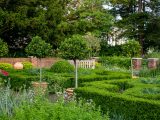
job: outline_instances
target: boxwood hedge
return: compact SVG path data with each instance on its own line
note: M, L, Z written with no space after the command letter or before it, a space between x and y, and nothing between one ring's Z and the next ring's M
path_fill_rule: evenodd
M97 106L100 105L102 109L103 113L109 111L110 118L114 118L116 116L120 116L120 117L116 119L129 120L156 120L160 119L160 110L159 112L160 106L160 102L155 96L155 99L150 99L150 98L155 95L151 95L143 98L144 94L139 88L146 88L145 84L139 83L138 80L125 79L123 80L106 80L93 82L83 83L83 87L79 87L79 88L75 90L77 97L82 97L86 99L91 99L95 102ZM149 88L153 87L153 85L148 85Z

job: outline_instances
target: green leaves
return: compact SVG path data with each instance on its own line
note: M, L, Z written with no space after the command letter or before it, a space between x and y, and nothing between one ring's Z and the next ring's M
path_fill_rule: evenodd
M122 54L123 56L132 57L139 57L140 55L141 47L139 43L140 42L138 42L134 40L129 40L128 42L123 45L122 46Z
M42 37L37 36L35 37L33 37L31 42L30 43L25 49L26 53L31 56L35 56L39 58L42 58L48 56L52 53L52 48L50 44L48 43L47 43L40 38Z
M3 42L1 38L0 41L0 57L7 55L9 51L7 43Z
M73 35L71 38L65 39L65 41L61 43L60 47L61 55L63 58L68 59L76 60L77 59L84 59L88 57L89 49L87 46L87 42L85 40L82 36L77 34L78 35Z

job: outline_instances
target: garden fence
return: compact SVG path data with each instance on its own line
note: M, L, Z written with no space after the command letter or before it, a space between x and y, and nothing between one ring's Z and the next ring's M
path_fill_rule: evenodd
M95 69L95 59L91 59L93 60L77 60L77 66L80 68L86 68L91 69ZM68 61L72 64L73 64L75 63L71 60Z

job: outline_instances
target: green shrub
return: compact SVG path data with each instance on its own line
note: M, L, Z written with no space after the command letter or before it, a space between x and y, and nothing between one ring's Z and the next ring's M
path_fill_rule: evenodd
M127 120L148 120L152 119L156 120L160 119L160 115L159 117L160 111L159 112L160 107L160 102L158 101L156 101L160 98L155 96L156 100L150 99L154 96L152 94L148 94L146 95L142 94L142 90L140 93L138 88L142 88L144 85L140 84L139 83L139 87L137 87L138 84L136 84L133 88L132 84L130 88L130 85L125 83L126 80L121 80L121 82L118 80L113 80L111 81L98 81L100 82L104 82L100 84L94 83L85 83L83 87L79 87L79 88L75 90L77 97L82 97L87 99L92 99L96 104L101 106L102 110L104 113L108 111L111 119L115 119L122 120L126 119ZM127 89L121 92L122 91L116 91L118 90L116 86L120 87L118 88L123 88L124 86L124 84Z
M11 74L9 75L10 79L11 89L13 89L17 91L18 89L18 91L22 89L27 89L31 87L31 83L32 81L36 81L39 80L39 76L30 76L22 74ZM7 79L5 82L4 80L6 86L8 81Z
M29 69L33 68L33 66L31 62L22 62L23 65L23 69Z
M8 117L13 115L13 109L18 108L24 101L29 102L27 101L32 101L33 99L33 92L31 90L27 91L26 90L22 91L18 92L20 93L15 93L15 91L13 91L7 87L1 87L0 90L1 91L0 94L0 107L1 105L0 110L0 120L9 120L9 118Z
M40 77L39 79L39 69L24 70L18 71L20 70L14 70L14 69L9 71L9 76L6 78L7 77L2 77L3 79L2 81L6 86L8 81L8 77L10 78L11 89L17 90L19 91L21 89L27 89L33 86L31 86L32 81L39 81ZM73 80L71 76L66 77L60 74L53 74L53 73L46 70L44 70L43 73L42 81L45 81L49 83L48 87L49 91L50 92L54 93L59 91L63 91L63 87L64 88L72 87L73 85Z
M6 70L11 69L13 68L12 64L8 63L0 63L0 69Z
M79 79L79 84L86 82L98 81L107 80L118 79L122 79L131 78L131 75L127 73L119 72L115 72L105 71L107 72L102 73L104 72L100 73L102 72L97 72L97 74L92 74L84 76L80 76Z
M110 66L114 67L112 66L117 66L121 68L124 68L129 69L131 65L131 58L116 56L112 56L114 57L101 57L99 60L99 61L102 65L106 67Z
M135 87L133 88L135 89L130 89L126 91L125 90L125 95L128 95L133 97L142 98L148 100L160 100L160 96L159 91L160 93L160 88L153 85L146 85L144 86L143 84L143 87L138 85Z
M160 52L158 51L154 51L145 55L146 58L160 58Z
M144 88L142 92L145 94L160 94L160 88L153 87L155 88Z
M155 69L151 69L146 68L142 69L139 71L139 76L142 77L156 77L160 75L160 68Z
M141 47L139 43L137 41L133 40L130 40L125 43L126 44L111 46L112 45L108 45L105 43L104 45L104 42L102 42L101 47L100 55L103 56L118 56L133 57L139 57L141 52L139 51L141 51Z
M55 74L51 76L47 75L45 75L45 81L49 83L48 88L48 92L50 93L63 92L65 88L72 87L73 85L73 80L69 78L64 77L60 75Z
M59 61L52 65L51 67L51 71L55 72L56 73L70 73L74 72L74 66L72 65L67 61L62 60L64 61Z
M108 115L102 115L99 109L96 109L94 105L90 103L88 104L80 101L78 102L75 101L65 102L61 100L56 101L58 102L53 103L48 100L44 98L38 97L40 98L35 98L35 100L31 103L32 102L27 102L22 105L19 107L13 109L14 113L14 115L13 116L9 116L5 115L3 117L10 120L49 120L109 120ZM3 118L1 117L0 117L1 119Z
M157 77L153 78L143 78L145 77L141 78L143 77L139 78L141 80L139 81L145 84L160 84L160 78Z
M128 57L139 57L141 53L141 46L138 41L132 40L127 41L124 45L123 43L121 47L122 49L122 55Z
M107 43L101 42L101 46L100 55L103 56L122 56L122 51L121 53L122 50L121 45L114 45L116 46L107 45Z

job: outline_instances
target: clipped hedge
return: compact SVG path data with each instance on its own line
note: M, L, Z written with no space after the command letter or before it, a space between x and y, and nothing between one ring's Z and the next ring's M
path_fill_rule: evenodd
M100 72L96 74L92 74L84 76L79 77L78 81L79 83L80 84L85 82L100 81L105 80L118 79L122 79L131 78L131 75L129 73L117 72L112 72L106 71L106 74L105 72L103 73L104 72L100 73Z
M123 94L133 96L138 98L142 98L150 100L160 100L160 90L159 86L151 85L145 85L144 87L138 86L133 89L130 89L128 90Z
M160 110L159 112L160 106L160 102L157 100L150 99L146 98L140 98L138 97L140 96L144 96L135 91L137 90L134 89L140 87L142 88L143 86L145 89L144 85L139 83L139 86L137 87L138 83L135 83L130 80L112 80L110 81L99 81L87 83L83 83L83 87L79 87L79 88L75 90L77 97L82 97L87 99L91 99L95 102L97 106L101 106L103 112L105 113L109 111L110 118L114 119L131 120L159 120L160 118ZM134 96L134 95L138 94L140 95L139 96ZM122 87L125 86L125 89ZM130 94L127 92L130 91ZM134 91L133 93L131 92ZM97 83L97 87L96 85Z
M14 69L13 68L12 64L8 63L0 63L0 69L6 70L10 69Z
M29 70L20 70L22 71L16 70L10 70L9 72L9 76L7 77L3 77L3 81L6 86L8 83L8 78L10 78L10 81L11 89L18 90L23 89L27 89L31 87L32 87L32 81L39 81L40 77L39 76L39 71L36 70L38 69L33 69ZM42 81L45 81L49 83L48 90L49 88L49 92L56 92L56 90L61 90L63 88L71 87L73 85L73 81L71 76L69 77L63 77L63 75L59 74L54 74L51 72L45 71L44 69L42 77Z

